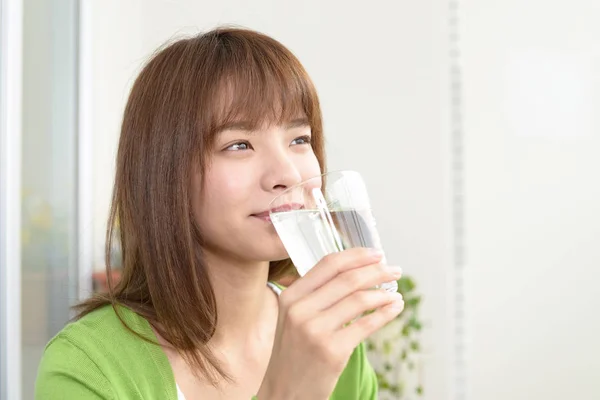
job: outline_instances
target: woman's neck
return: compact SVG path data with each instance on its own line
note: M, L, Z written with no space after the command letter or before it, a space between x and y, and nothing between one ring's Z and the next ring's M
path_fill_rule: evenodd
M246 263L229 260L225 260L217 255L205 251L205 259L213 290L216 298L218 318L215 334L211 340L211 344L216 348L226 352L231 351L243 350L251 353L262 344L271 346L275 330L278 311L278 301L277 296L267 285L269 270L269 262Z

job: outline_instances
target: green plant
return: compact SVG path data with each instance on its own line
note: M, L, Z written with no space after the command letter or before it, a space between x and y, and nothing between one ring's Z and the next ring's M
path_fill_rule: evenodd
M366 341L367 350L370 355L377 377L381 395L387 395L397 399L406 399L423 396L423 389L419 374L414 373L418 363L418 356L421 351L420 335L423 327L419 317L419 310L422 297L415 292L416 284L411 277L406 276L398 280L398 290L404 298L405 307L402 313L391 322L380 332ZM408 375L416 376L416 379L409 380Z

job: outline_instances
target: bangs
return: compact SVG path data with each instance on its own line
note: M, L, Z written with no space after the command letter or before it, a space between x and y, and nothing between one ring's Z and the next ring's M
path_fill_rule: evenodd
M212 95L203 111L210 115L208 123L208 136L212 139L215 134L233 125L243 125L244 129L255 130L265 126L279 125L298 118L306 118L313 129L316 122L315 118L319 115L316 91L305 70L293 54L275 40L264 37L255 37L252 41L223 34L218 37L211 62L213 68L212 81L214 86L211 91Z

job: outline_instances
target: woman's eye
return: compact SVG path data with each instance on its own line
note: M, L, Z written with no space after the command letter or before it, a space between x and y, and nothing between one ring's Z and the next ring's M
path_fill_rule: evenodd
M225 150L230 151L239 151L248 150L252 148L250 144L247 142L237 142L227 147Z
M307 136L298 137L292 141L292 145L297 145L310 144L311 140L311 137L307 135Z

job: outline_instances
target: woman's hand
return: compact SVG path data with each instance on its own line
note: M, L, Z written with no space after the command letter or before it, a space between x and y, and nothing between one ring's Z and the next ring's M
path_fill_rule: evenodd
M401 269L378 264L382 257L381 253L366 248L354 248L326 256L310 271L281 294L278 323L272 355L263 381L257 396L259 400L288 400L299 399L324 400L329 398L354 349L366 338L396 317L404 307L401 294L372 289L375 285L399 279L401 274ZM377 310L349 324L353 319L370 310Z

